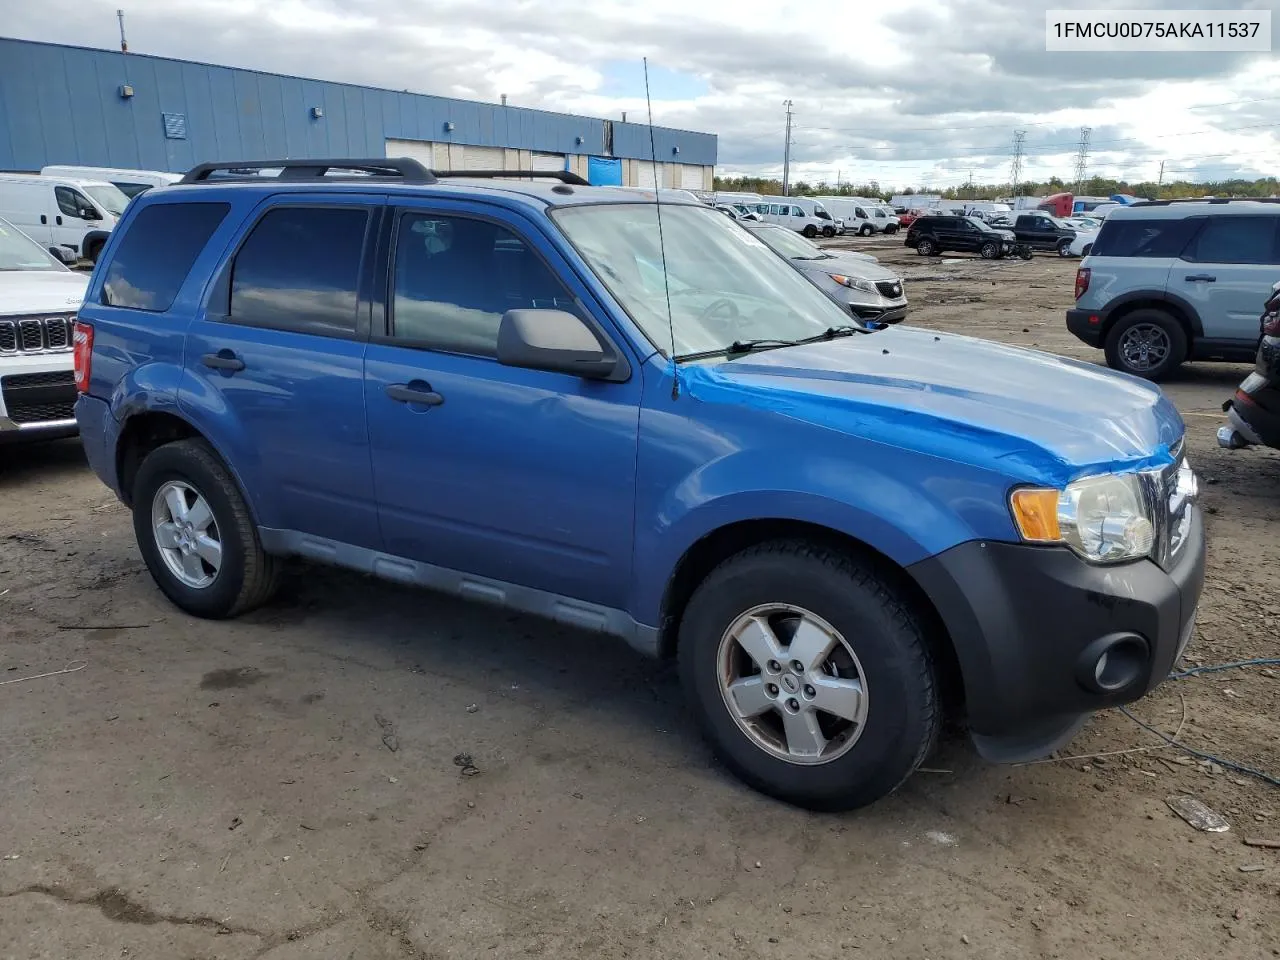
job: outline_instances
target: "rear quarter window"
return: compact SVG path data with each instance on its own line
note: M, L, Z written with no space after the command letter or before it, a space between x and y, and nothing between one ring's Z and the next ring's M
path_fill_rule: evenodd
M196 259L230 209L227 203L193 202L155 204L142 209L125 228L125 232L106 270L100 301L105 305L160 313L169 309Z
M1179 219L1121 220L1110 219L1106 220L1092 248L1091 255L1095 257L1170 258L1178 257L1182 252L1202 221L1194 218Z

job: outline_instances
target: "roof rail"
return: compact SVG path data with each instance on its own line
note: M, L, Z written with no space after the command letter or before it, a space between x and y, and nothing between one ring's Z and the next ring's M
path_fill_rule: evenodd
M1269 203L1274 204L1280 203L1280 198L1274 197L1213 197L1209 198L1188 198L1153 200L1140 200L1127 206L1166 206L1176 204L1196 203L1219 204L1225 204L1235 202Z
M590 186L589 181L577 174L567 171L494 170L438 170L433 172L437 178L453 177L458 178L507 178L520 179L524 178L555 179L563 183L578 186Z
M371 159L296 159L252 161L216 162L199 164L187 172L179 182L185 184L233 181L238 178L287 181L331 180L335 179L362 180L372 178L397 178L406 183L435 183L437 177L419 162L408 158L375 158ZM270 177L262 176L263 169L279 171Z

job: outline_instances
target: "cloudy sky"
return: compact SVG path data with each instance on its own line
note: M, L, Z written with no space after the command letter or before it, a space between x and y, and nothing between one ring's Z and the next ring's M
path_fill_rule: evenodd
M794 101L793 179L877 181L893 187L1007 180L1013 130L1026 130L1025 177L1071 176L1081 126L1092 127L1090 171L1135 180L1154 179L1163 159L1167 180L1272 175L1280 168L1280 55L1215 53L1127 54L1045 53L1044 10L1071 7L1070 0L754 0L648 0L641 4L604 0L108 0L0 0L0 34L103 48L118 44L115 9L123 4L131 51L488 101L506 93L513 104L635 120L645 115L640 58L649 57L655 123L719 134L721 173L781 173L785 99ZM1274 33L1280 33L1280 0L1123 0L1125 8L1271 9ZM1101 0L1078 0L1076 7L1105 8Z

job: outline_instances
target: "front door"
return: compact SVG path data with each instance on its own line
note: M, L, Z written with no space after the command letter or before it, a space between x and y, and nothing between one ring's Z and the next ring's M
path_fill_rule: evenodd
M381 547L374 495L364 403L363 362L367 336L367 295L361 297L361 269L380 209L381 197L317 195L301 199L296 194L262 212L245 234L214 287L207 309L188 326L185 353L186 378L179 400L199 416L199 424L233 464L258 506L259 521L269 527L371 549Z
M391 230L392 262L387 281L385 336L371 341L366 360L366 393L374 470L384 542L389 553L447 569L616 608L626 607L631 557L641 371L634 364L629 382L588 381L570 375L502 366L495 360L498 329L504 311L520 308L561 309L600 319L599 307L538 227L502 209L466 202L424 201L398 211Z
M1280 214L1252 216L1217 216L1205 218L1200 230L1179 259L1175 260L1169 273L1168 291L1194 303L1200 317L1205 339L1256 343L1260 335L1259 319L1272 285L1280 276Z

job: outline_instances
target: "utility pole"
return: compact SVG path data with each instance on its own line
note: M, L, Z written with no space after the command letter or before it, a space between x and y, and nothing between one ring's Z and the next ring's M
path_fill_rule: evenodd
M786 128L784 150L784 162L782 196L789 196L790 176L790 157L791 143L792 111L793 101L789 99L784 101L786 109Z
M1160 164L1157 186L1158 193L1162 187L1164 170L1166 161L1162 160Z
M127 54L128 50L125 32L124 17L124 13L123 9L117 9L117 15L119 26L121 52Z
M1013 155L1011 165L1011 193L1015 198L1018 194L1018 186L1021 176L1026 130L1015 130L1013 140Z
M1083 191L1087 169L1091 128L1083 126L1080 130L1080 138L1075 168L1075 189L1077 194Z

